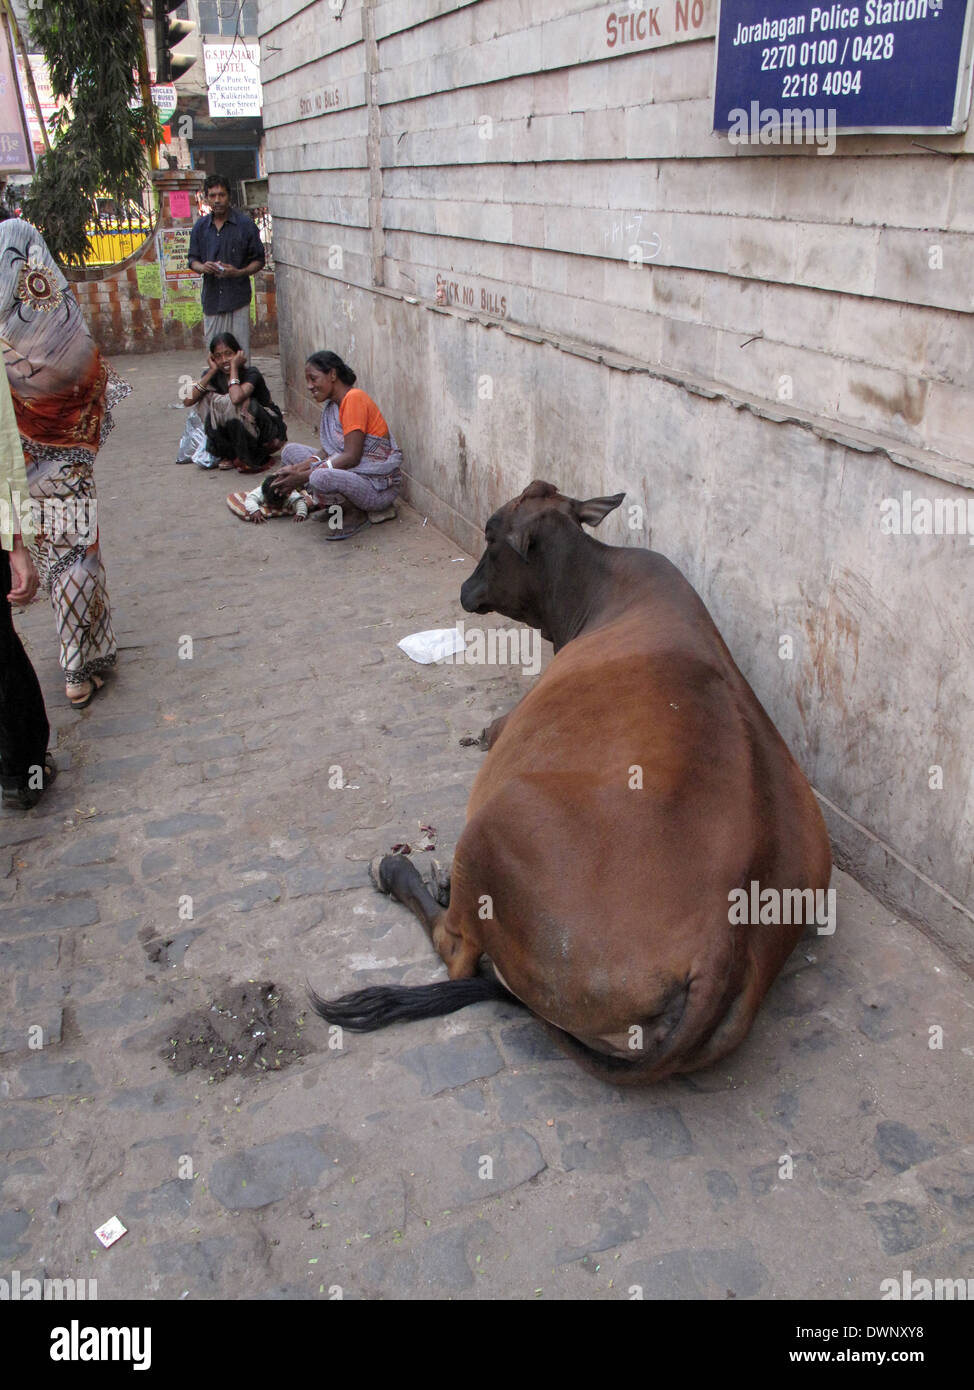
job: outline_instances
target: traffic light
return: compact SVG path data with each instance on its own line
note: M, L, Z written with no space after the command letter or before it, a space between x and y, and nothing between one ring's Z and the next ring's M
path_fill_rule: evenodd
M183 0L154 0L154 12L156 29L157 83L171 83L184 75L196 63L196 56L191 54L182 55L174 52L175 47L196 31L196 26L192 21L170 18L170 13L178 8Z

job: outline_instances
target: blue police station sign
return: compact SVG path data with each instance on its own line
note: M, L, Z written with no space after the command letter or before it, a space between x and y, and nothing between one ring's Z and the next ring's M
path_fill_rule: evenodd
M855 3L810 3L806 0L722 0L718 25L714 117L715 131L741 130L741 113L747 112L747 129L776 110L788 120L787 109L822 113L822 123L842 132L947 132L965 129L970 95L973 0L859 0Z

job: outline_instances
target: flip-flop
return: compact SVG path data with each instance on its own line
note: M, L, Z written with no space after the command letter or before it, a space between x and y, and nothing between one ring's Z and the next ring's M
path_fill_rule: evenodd
M90 678L91 690L84 696L78 699L74 699L67 697L70 705L79 710L87 707L104 687L105 681L94 676Z

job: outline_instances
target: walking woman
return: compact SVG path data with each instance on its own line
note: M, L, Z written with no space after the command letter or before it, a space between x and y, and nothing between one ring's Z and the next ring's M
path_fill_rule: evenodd
M355 388L356 374L333 352L316 352L306 361L305 376L310 395L323 406L319 430L322 448L317 453L300 444L287 445L282 453L282 467L275 476L283 486L299 490L308 486L317 504L324 508L340 507L342 526L327 533L327 540L346 539L367 524L396 518L393 503L402 489L402 453L376 403L363 390Z
M27 468L27 480L37 522L34 551L42 584L50 593L60 640L60 658L69 702L79 708L85 707L103 686L106 673L114 666L117 652L98 537L93 463L113 424L110 408L132 390L103 360L88 331L79 307L38 230L16 217L0 222L0 341Z

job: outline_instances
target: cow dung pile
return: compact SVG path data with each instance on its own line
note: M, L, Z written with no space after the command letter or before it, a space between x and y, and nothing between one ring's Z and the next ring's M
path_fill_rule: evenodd
M232 1076L281 1070L314 1049L303 1037L305 1021L303 1009L300 1013L274 983L257 981L229 987L204 1010L190 1013L173 1025L163 1055L171 1069L182 1075L195 1067L207 1072L210 1082L218 1082Z

